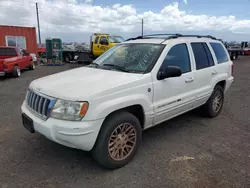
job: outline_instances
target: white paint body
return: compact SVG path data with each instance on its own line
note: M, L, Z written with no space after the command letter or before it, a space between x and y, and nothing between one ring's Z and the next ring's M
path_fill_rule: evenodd
M49 117L46 121L41 119L31 112L27 106L25 100L21 108L23 113L29 116L34 122L34 129L50 139L63 145L88 151L93 148L101 127L106 117L111 113L117 110L134 105L141 105L143 109L145 118L144 130L200 106L206 103L212 93L215 86L219 81L226 81L225 91L230 87L234 79L231 73L232 60L222 64L218 64L215 55L211 49L211 52L216 66L214 66L196 71L195 59L189 42L206 42L210 48L209 42L220 42L215 40L202 38L182 38L168 40L162 44L167 44L151 72L146 74L126 73L117 71L97 69L88 67L83 67L48 76L35 80L30 84L30 88L36 92L54 98L75 101L89 101L89 108L84 118L78 122L60 120ZM157 74L164 59L171 47L180 43L186 43L188 47L192 71L184 74L179 77L157 80ZM127 42L129 43L159 43L163 40L153 39L137 40ZM147 91L150 87L151 92Z

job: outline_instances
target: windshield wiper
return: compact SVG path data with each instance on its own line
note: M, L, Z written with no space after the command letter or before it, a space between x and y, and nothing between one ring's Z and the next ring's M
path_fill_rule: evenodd
M119 65L109 64L103 64L103 66L111 66L116 69L124 72L131 72L127 70L126 71L125 67L117 66Z

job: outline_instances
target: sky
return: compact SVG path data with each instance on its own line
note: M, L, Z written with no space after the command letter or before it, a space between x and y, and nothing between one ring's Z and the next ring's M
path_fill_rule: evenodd
M141 35L141 20L144 19L144 34L161 33L201 34L214 36L221 39L231 41L250 41L250 0L210 0L208 1L202 0L126 0L120 1L116 0L0 0L0 25L32 26L37 27L35 2L38 2L40 21L40 25L42 42L49 37L59 37L65 42L89 42L90 35L95 32L100 32L121 35L124 39Z

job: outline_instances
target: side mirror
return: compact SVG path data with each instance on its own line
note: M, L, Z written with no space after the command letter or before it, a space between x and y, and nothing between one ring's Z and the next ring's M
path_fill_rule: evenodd
M182 75L182 71L181 71L180 67L176 66L168 66L166 67L161 71L158 72L157 77L158 80L162 80L166 78L177 77L181 76Z

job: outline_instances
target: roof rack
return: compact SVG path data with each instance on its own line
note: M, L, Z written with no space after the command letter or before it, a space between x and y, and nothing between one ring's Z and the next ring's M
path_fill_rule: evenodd
M177 34L152 34L148 35L140 36L133 38L128 39L125 41L133 40L142 39L157 38L159 38L156 36L167 36L169 37L164 37L164 39L161 43L165 42L166 40L182 37L190 37L205 38L209 38L215 40L219 40L214 37L210 35L184 35L176 33Z

